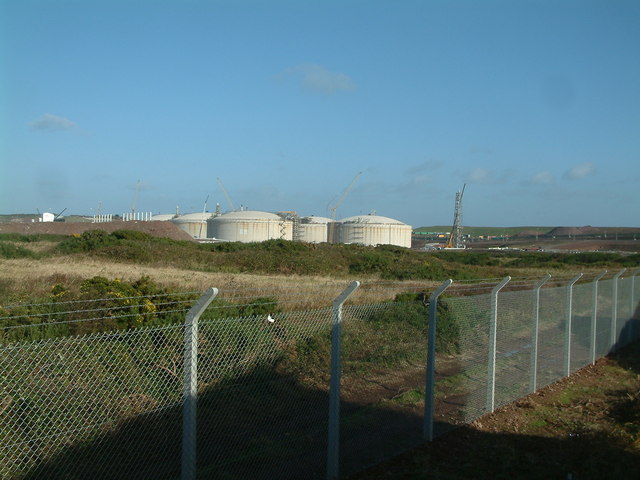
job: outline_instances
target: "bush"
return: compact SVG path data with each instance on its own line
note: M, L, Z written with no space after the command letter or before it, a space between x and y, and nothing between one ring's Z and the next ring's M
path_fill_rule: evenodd
M8 233L0 233L0 241L5 241L25 243L31 243L43 241L59 241L67 237L62 235L46 234L30 234Z
M429 304L424 293L401 293L395 297L392 307L371 315L367 321L382 324L393 324L396 328L400 328L404 325L420 330L421 334L426 335L428 324L428 318ZM451 354L460 352L460 329L458 323L450 312L446 301L440 300L437 307L436 342L436 352Z
M2 241L0 244L0 257L8 259L27 258L36 258L39 256L32 251L21 246L16 245Z
M221 242L223 243L207 244L203 244L201 247L204 249L214 252L234 252L244 250L246 250L250 245L239 242Z
M126 230L115 230L110 235L120 240L125 240L144 241L153 240L154 238L153 236L145 232Z
M109 234L103 230L88 230L79 235L72 235L58 245L58 250L64 254L83 252L89 252L106 246L115 245L117 242L117 238Z

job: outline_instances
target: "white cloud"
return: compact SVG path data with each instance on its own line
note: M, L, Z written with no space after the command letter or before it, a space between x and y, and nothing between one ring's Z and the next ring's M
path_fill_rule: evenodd
M427 175L416 175L411 177L408 181L398 185L392 188L391 193L400 193L404 194L418 192L423 192L426 186L432 183L432 178Z
M537 185L549 185L555 183L555 178L549 171L543 171L536 174L531 178L530 183Z
M429 173L441 168L445 164L441 161L435 160L429 160L420 164L412 166L405 170L405 174L410 175L415 175L423 173Z
M331 94L342 91L353 91L358 87L353 80L347 75L343 73L330 71L321 65L315 64L301 64L288 69L284 73L288 76L293 76L298 78L303 88L315 92L327 94Z
M73 131L78 129L78 127L75 123L68 119L47 113L45 113L30 123L31 129L42 131Z
M470 172L466 175L465 180L468 183L479 183L477 184L490 183L491 181L491 174L488 170L481 168L476 168Z
M564 178L571 180L576 180L585 178L594 174L596 170L594 165L590 162L586 162L578 165L565 172Z

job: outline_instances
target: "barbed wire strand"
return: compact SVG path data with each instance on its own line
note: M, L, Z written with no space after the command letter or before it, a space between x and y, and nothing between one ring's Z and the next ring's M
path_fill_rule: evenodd
M6 326L0 327L0 330L10 330L20 328L25 328L60 325L104 320L115 320L123 318L159 314L163 314L189 311L189 309L178 309L174 310L169 310L157 313L156 312L129 314L116 316L110 316L96 317L84 319L76 319L63 321L39 323L40 324L27 324Z
M204 292L198 291L192 291L190 292L181 292L135 296L127 297L109 297L94 299L82 299L61 301L41 303L14 304L0 305L3 308L20 308L34 306L41 306L60 305L80 303L88 303L104 301L122 300L146 298L151 298L171 296L190 295L200 295Z

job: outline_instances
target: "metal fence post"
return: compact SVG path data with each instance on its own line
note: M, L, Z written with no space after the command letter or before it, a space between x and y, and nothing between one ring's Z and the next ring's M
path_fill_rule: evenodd
M544 278L535 285L534 290L533 322L532 329L532 338L531 343L532 347L530 365L531 363L530 384L529 390L531 394L537 390L537 365L538 355L539 333L540 294L541 287L552 277L549 273Z
M435 371L436 337L437 305L439 296L454 282L450 279L442 284L429 298L429 314L427 354L426 367L425 400L423 435L424 440L429 442L433 440L433 418L435 395Z
M640 318L636 319L635 316L636 307L635 290L635 280L637 275L640 274L640 267L631 273L631 277L630 314L630 323L629 338L629 342L633 342L638 336L637 327L640 323Z
M624 268L613 277L612 296L612 313L611 324L610 347L610 351L615 351L617 342L617 314L618 292L618 281L621 276L626 270L626 268Z
M498 292L511 280L511 276L507 276L495 287L493 289L491 293L491 312L489 338L488 378L487 387L487 405L486 407L488 412L493 412L495 408L495 378L496 374L495 370L496 364L496 348L497 326L497 317L498 311L497 306Z
M590 335L590 360L591 364L595 364L596 358L596 341L597 321L598 299L598 283L600 279L602 279L607 272L607 270L605 270L595 278L593 283L592 304L592 313Z
M353 293L360 286L360 282L354 281L333 301L332 328L331 369L329 400L328 438L327 447L327 480L337 480L339 477L339 465L340 399L341 355L341 335L342 307L344 303Z
M569 282L567 286L567 313L565 325L564 352L565 369L564 367L565 376L569 376L571 372L570 366L571 360L571 341L572 317L573 285L584 275L580 273Z
M181 476L181 480L192 480L196 478L196 469L197 397L197 363L198 341L198 319L211 302L218 295L218 290L214 288L208 288L186 315L184 333L184 379L183 402L183 430Z

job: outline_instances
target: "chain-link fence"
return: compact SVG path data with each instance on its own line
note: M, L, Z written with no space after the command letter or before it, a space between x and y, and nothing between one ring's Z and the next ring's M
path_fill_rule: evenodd
M557 380L640 337L640 284L636 271L629 275L589 275L578 278L530 280L437 285L420 283L354 283L344 291L329 285L270 295L268 291L208 291L200 297L192 292L150 297L125 297L0 307L0 479L39 479L338 478L393 456Z

